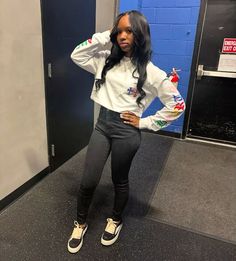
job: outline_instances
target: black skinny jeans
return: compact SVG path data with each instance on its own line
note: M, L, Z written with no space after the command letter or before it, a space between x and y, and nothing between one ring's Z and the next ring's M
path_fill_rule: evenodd
M100 180L104 166L109 155L111 152L111 164L112 180L114 185L115 193L114 203L112 216L113 220L118 221L122 219L122 213L128 200L129 194L129 183L128 176L132 160L139 147L141 139L140 130L130 125L125 124L120 117L120 113L115 112L102 107L101 107L98 120L89 142L85 163L85 167L78 195L77 214L77 219L78 223L82 224L86 222L89 207L96 187Z

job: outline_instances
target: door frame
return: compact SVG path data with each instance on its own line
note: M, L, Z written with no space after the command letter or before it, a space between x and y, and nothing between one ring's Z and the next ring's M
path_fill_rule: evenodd
M48 98L47 87L49 86L48 69L46 65L47 65L46 54L46 50L44 42L45 40L44 23L43 4L42 0L40 0L40 4L41 20L42 39L42 45L43 63L44 81L45 102L46 121L47 140L48 154L48 159L49 167L48 165L49 173L50 173L54 170L53 165L53 160L51 148L52 141L51 140L51 134L50 136L51 131L49 122L48 103L47 104Z
M197 73L197 67L199 58L200 50L200 45L202 37L203 29L206 13L208 0L201 0L201 2L198 20L194 47L193 54L192 58L193 56L191 67L190 79L188 87L188 91L186 101L186 109L184 119L183 129L182 136L184 139L188 137L188 131L190 119L194 90L195 85L195 81Z

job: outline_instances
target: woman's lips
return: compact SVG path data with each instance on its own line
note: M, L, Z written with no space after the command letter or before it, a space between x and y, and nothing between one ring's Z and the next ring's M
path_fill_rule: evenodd
M121 43L119 44L121 48L125 48L129 46L129 44L127 43Z

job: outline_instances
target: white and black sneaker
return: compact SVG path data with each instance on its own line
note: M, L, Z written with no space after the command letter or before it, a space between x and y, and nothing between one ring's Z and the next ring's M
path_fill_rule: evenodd
M74 221L74 228L72 233L68 241L67 248L68 246L68 251L71 253L77 253L80 249L82 246L83 242L83 238L87 230L88 226L87 224L83 225L81 225L76 221Z
M117 222L110 218L108 218L107 221L107 225L103 234L101 238L101 241L102 245L107 246L112 245L118 239L119 235L120 232L123 225L123 223L121 222Z

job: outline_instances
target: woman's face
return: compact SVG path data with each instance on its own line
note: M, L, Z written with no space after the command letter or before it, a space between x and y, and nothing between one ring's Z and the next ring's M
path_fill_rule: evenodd
M130 22L129 21L129 17L128 15L124 15L120 20L117 27L118 34L117 35L117 42L119 46L125 54L125 56L131 57L134 39L134 38Z

